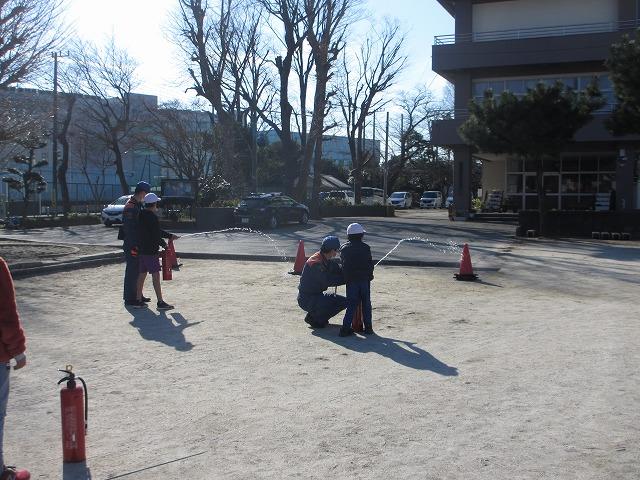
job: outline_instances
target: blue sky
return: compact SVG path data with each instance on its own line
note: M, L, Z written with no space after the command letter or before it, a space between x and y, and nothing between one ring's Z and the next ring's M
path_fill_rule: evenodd
M108 2L95 0L68 0L69 20L73 22L78 38L100 43L113 34L119 46L127 49L140 63L139 75L141 82L137 92L157 95L163 100L178 98L184 99L185 79L181 61L174 47L166 37L165 29L168 24L168 14L176 6L176 0L112 0ZM418 83L430 85L438 96L445 82L439 77L435 78L431 70L431 46L435 35L454 33L454 21L436 0L367 0L366 6L372 19L379 20L388 17L397 19L407 34L406 52L409 58L409 67L398 85L398 89L410 89Z

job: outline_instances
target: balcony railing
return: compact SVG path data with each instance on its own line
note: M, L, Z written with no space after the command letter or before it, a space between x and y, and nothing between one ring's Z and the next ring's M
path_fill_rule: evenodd
M460 34L441 35L434 38L434 45L442 45L473 42L482 42L531 38L575 35L622 31L629 30L640 27L640 19L624 21L573 25L506 30Z
M460 109L444 109L438 111L438 115L435 121L447 120L464 119L469 117L469 109L458 108ZM611 114L614 110L617 104L613 103L608 103L598 110L593 112L593 114L598 116L603 115L607 115Z

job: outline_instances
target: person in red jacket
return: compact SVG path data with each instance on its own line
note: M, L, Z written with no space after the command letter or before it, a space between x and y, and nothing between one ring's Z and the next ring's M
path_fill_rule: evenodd
M3 448L4 421L6 413L9 391L10 360L15 360L14 371L23 368L27 362L25 353L26 347L25 337L20 322L17 310L13 281L7 264L4 259L0 256L0 464L2 468L0 475L0 480L30 480L30 473L26 470L18 470L14 467L6 466L4 462Z

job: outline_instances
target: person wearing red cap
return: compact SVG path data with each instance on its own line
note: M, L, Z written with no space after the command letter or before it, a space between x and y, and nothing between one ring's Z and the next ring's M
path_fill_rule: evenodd
M15 297L15 292L12 278L7 264L4 259L0 257L0 380L0 464L2 468L0 475L0 480L30 480L30 473L26 470L18 470L14 467L6 466L4 462L3 447L4 421L6 414L9 392L10 360L15 360L14 371L22 368L27 364L26 353L26 342L23 330L20 323Z

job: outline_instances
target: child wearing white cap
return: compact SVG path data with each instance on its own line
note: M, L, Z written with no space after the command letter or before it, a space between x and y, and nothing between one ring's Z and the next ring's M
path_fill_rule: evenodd
M160 280L160 271L161 269L158 255L160 246L166 247L167 245L163 238L169 238L176 240L178 237L161 229L157 215L158 203L161 199L154 193L148 193L144 198L145 209L140 213L138 227L139 251L139 273L137 287L137 307L141 307L145 305L142 298L142 292L147 273L151 274L154 288L157 298L157 308L160 310L168 310L174 307L165 302L162 295Z
M366 230L358 223L353 223L348 226L347 231L348 242L341 247L340 253L344 277L346 282L347 307L343 321L343 325L338 334L342 337L353 335L352 322L358 304L362 303L363 313L364 333L368 335L373 334L372 323L372 311L370 293L370 283L373 278L374 267L370 247L362 239Z

